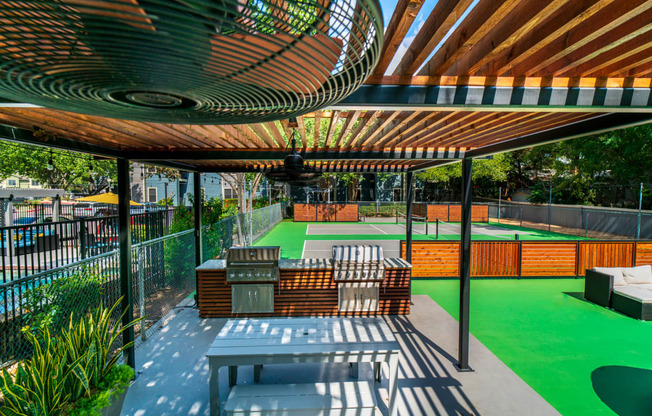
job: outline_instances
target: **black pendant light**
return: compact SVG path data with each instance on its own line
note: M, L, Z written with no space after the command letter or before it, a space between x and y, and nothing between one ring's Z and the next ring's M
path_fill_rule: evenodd
M296 145L297 126L296 119L290 118L288 126L293 128L291 140L292 149L290 153L285 157L283 167L274 168L270 171L265 173L266 178L271 181L291 183L292 184L303 185L318 182L322 175L320 170L312 166L304 165L304 158L297 152Z

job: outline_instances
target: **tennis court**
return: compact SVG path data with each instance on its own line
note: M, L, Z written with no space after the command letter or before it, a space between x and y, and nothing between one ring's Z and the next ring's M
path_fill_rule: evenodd
M406 236L405 224L390 222L336 223L283 221L255 244L259 246L281 246L281 256L286 259L301 258L332 258L332 245L343 244L375 244L383 246L384 257L399 257L399 248L400 240L405 240ZM472 241L513 241L517 237L523 240L576 240L581 238L562 234L495 223L472 223ZM427 235L424 222L413 222L413 240L438 240L459 241L461 231L459 223L451 223L439 222L439 234L436 223L429 223Z
M406 227L405 223L311 223L307 224L307 235L331 235L335 234L342 235L373 235L377 234L384 235L402 235L405 239ZM413 221L413 234L424 235L446 235L461 235L461 227L459 223L449 223L441 221L438 223L432 222L427 224L421 221ZM483 235L500 239L506 238L515 239L514 234L523 235L532 235L533 231L510 229L487 223L474 223L472 226L472 233L478 236Z

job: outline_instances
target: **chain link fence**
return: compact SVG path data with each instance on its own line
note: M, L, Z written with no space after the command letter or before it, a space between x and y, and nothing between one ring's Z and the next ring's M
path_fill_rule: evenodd
M487 202L490 217L503 220L510 220L518 225L568 233L579 236L622 239L622 238L641 239L652 239L652 211L641 211L640 216L637 210L618 208L537 204L509 202L502 201L500 202Z
M102 302L106 305L113 305L120 297L119 251L114 246L111 251L75 261L66 265L42 271L35 270L28 275L0 283L0 367L30 355L30 347L24 336L24 331L34 331L45 326L53 333L57 333L70 318L71 313L75 316L82 316ZM195 284L196 251L194 229L177 233L134 244L131 253L133 317L146 317L135 329L137 346L154 332L170 317L175 307L182 305L193 306L195 301L190 297L196 289ZM247 213L227 218L203 228L204 259L224 257L228 248L234 245L245 245L254 243L282 220L281 203Z

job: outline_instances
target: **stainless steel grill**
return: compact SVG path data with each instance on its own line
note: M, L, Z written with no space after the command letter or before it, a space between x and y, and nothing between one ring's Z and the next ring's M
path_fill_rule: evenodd
M368 281L382 281L385 277L384 260L382 247L378 245L338 245L333 247L333 268L334 272L333 277L335 282Z
M280 247L274 246L272 247L234 247L230 248L227 254L226 265L226 278L227 282L238 282L249 281L256 282L279 281L279 273Z

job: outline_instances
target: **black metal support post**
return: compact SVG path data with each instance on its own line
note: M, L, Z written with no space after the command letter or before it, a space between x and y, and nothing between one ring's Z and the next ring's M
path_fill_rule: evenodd
M194 195L194 213L195 235L195 250L196 266L202 265L203 260L202 233L202 206L201 183L201 175L198 171L193 173ZM195 302L197 307L199 307L199 297L195 294ZM196 274L196 289L198 289L198 278Z
M194 193L194 218L195 228L196 266L201 265L203 261L202 258L202 209L201 186L201 175L198 171L193 173Z
M407 192L406 201L407 205L406 210L406 261L411 264L412 260L412 210L413 188L413 173L411 172L406 173L406 178Z
M118 194L118 222L119 236L120 282L122 301L122 310L127 311L123 316L122 321L122 325L126 326L133 318L132 278L131 267L131 234L130 211L130 195L129 162L121 158L117 158ZM135 369L135 354L133 345L124 350L123 362ZM134 327L130 327L123 332L123 346L134 341Z
M459 347L458 370L463 371L472 371L469 366L469 323L470 301L470 283L471 239L472 183L472 159L466 157L462 162L462 183L461 226L460 269L460 300L459 323Z

